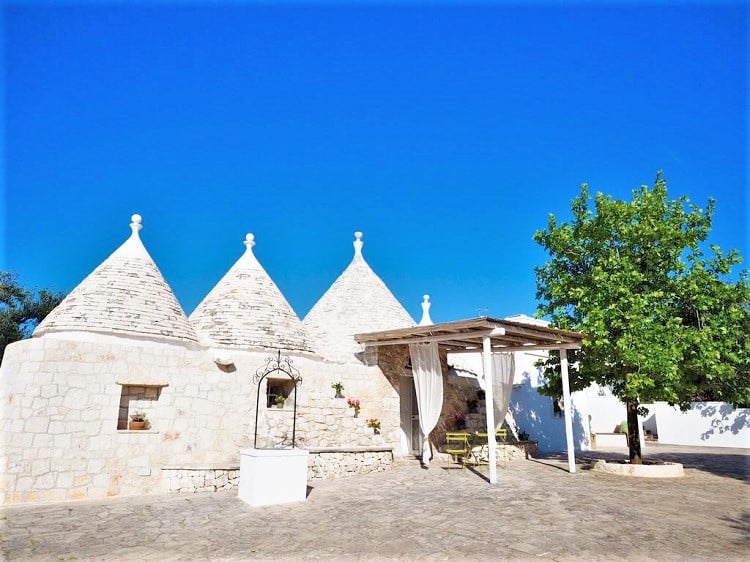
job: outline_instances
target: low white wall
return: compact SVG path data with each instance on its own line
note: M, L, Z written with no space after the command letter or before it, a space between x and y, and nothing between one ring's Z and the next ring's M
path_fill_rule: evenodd
M750 408L736 409L729 404L721 402L693 402L691 409L684 413L664 402L659 402L645 406L649 409L649 415L654 414L657 427L659 444L722 447L750 448Z

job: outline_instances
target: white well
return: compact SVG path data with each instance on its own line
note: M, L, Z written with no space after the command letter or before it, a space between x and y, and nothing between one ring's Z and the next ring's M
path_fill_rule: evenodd
M309 451L297 448L289 449L251 449L240 450L240 457L239 498L252 506L274 505L306 500L307 484L308 462Z

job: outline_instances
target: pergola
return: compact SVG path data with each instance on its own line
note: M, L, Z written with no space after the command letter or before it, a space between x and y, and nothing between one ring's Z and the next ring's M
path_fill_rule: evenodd
M492 360L492 352L509 352L539 350L559 350L560 353L566 438L569 472L575 472L575 460L571 413L567 350L580 348L584 335L576 332L555 329L531 324L484 317L472 319L354 335L359 344L373 347L434 342L441 348L450 353L482 353L487 404L493 404L494 364ZM497 483L495 432L489 429L495 427L494 409L488 406L486 413L489 459L489 479L491 484Z

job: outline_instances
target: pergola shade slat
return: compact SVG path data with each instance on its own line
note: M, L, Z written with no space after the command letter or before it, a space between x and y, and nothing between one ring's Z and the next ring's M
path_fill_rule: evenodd
M490 335L492 348L501 351L525 349L542 349L579 348L585 335L579 333L540 326L524 325L515 322L487 317L482 317L474 319L360 334L354 336L358 343L371 346L400 345L430 341L437 342L443 349L481 351L483 337Z

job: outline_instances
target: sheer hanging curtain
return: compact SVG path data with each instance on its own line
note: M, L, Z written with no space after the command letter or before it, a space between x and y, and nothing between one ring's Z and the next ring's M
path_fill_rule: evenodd
M442 372L439 359L437 343L409 344L419 417L420 428L423 434L422 453L422 461L425 465L429 464L430 456L429 434L435 426L439 418L443 401L443 387Z
M494 368L493 389L493 396L495 420L496 429L501 427L508 411L513 385L515 366L514 353L493 353Z

